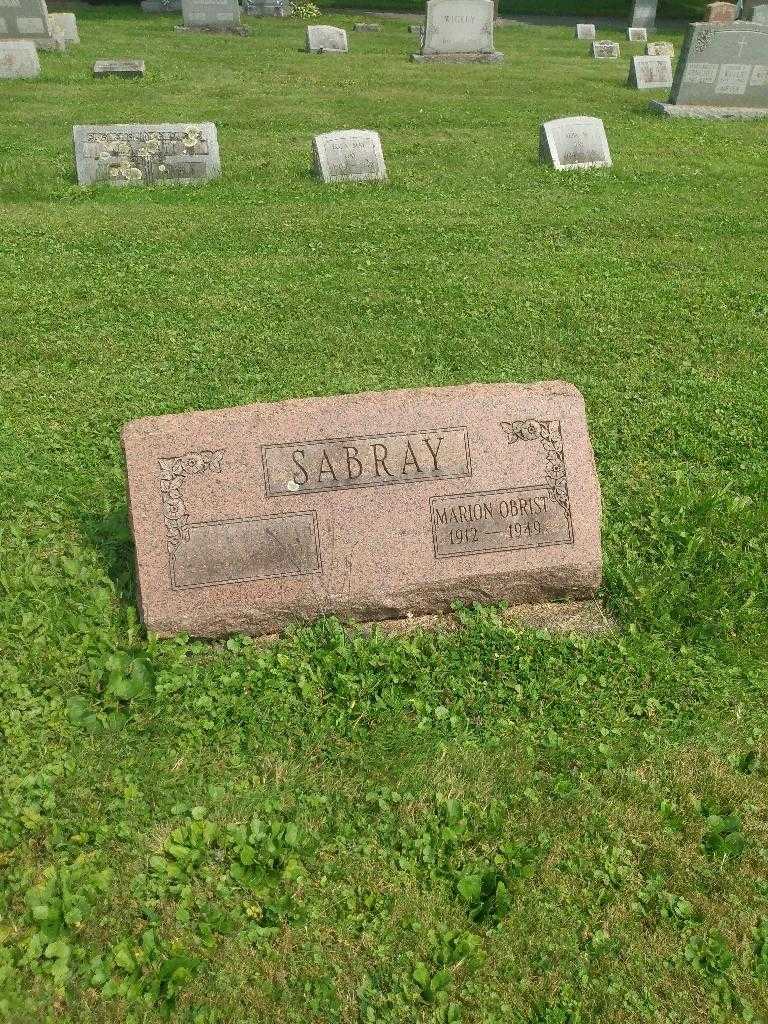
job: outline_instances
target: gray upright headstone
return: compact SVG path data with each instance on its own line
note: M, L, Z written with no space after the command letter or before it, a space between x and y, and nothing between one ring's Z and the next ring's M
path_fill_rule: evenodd
M63 38L57 34L50 20L45 0L0 0L0 38L9 39L23 39L32 41L39 49L62 50L66 47Z
M147 124L75 125L73 135L78 183L84 185L105 182L118 186L164 183L175 184L194 184L220 176L220 162L216 126L211 122L195 124Z
M80 42L75 13L50 13L49 18L54 34L60 36L66 45L73 44L79 44Z
M627 39L631 42L647 42L647 30L643 27L629 27L627 30Z
M604 126L602 119L586 116L576 116L551 120L540 125L539 162L550 164L557 170L586 169L600 167L610 167L612 163Z
M246 30L241 27L241 14L238 0L182 0L182 12L185 29L212 32L232 32L240 34L244 34Z
M596 37L596 26L593 24L576 24L575 38L582 40L594 40Z
M247 15L258 17L289 17L292 12L292 7L289 0L243 0L243 13Z
M642 27L648 29L654 29L657 11L657 0L634 0L632 11L630 24L634 27Z
M768 25L768 4L758 4L753 7L751 19L753 23Z
M140 5L143 12L148 13L181 13L182 9L182 5L181 0L142 0Z
M689 26L675 75L668 103L652 102L652 107L668 116L726 119L768 117L768 26L749 22L720 23L695 23Z
M5 40L0 42L0 79L21 79L38 77L42 71L35 43L27 40Z
M493 37L494 17L494 0L428 0L426 8L426 20L420 53L411 55L412 61L427 62L433 61L454 63L473 62L500 62L504 55L495 50Z

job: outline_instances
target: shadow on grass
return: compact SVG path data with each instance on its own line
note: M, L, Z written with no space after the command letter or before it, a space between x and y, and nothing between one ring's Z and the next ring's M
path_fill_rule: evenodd
M99 553L106 572L115 585L121 600L130 603L135 603L137 592L136 568L133 541L128 520L127 506L121 505L103 519L83 520L82 525L83 531L90 542Z

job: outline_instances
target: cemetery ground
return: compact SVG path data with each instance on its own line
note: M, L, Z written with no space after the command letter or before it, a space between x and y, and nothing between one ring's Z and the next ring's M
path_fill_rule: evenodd
M648 95L624 87L633 46L623 39L620 61L593 62L568 28L509 27L496 32L503 66L415 67L405 22L383 21L380 34L350 34L351 54L328 59L299 53L305 28L298 20L248 21L248 39L173 33L180 19L102 7L77 10L82 43L65 54L41 54L43 78L3 84L0 111L2 438L0 501L0 1021L27 1022L459 1022L467 1024L765 1020L768 1008L768 825L766 523L766 126L666 121L647 112ZM557 635L503 625L494 609L460 608L461 630L391 636L320 621L270 645L238 636L219 643L148 638L138 624L118 430L135 416L368 389L561 378L583 390L604 495L605 603L618 625L613 635ZM216 121L224 176L200 188L79 189L73 182L73 123ZM311 136L346 126L380 131L391 184L320 187L308 173ZM615 167L610 171L559 173L537 165L538 123L577 112L604 118ZM92 80L90 63L115 56L146 59L145 80ZM351 15L322 18L351 30Z

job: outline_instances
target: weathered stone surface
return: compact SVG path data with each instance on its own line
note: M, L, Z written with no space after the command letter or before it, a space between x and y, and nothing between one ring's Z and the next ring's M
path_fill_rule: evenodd
M629 75L627 84L631 87L640 90L670 88L672 83L672 69L670 57L636 56L631 60Z
M143 12L148 13L181 13L182 9L182 5L181 0L142 0L140 5Z
M289 17L292 10L292 6L288 0L244 0L243 5L243 13L255 17Z
M142 619L148 629L163 636L181 632L212 637L234 632L273 634L293 622L329 613L365 621L447 611L455 601L528 603L593 597L601 582L600 495L581 394L569 384L550 382L525 386L502 384L388 392L292 401L137 420L123 428L130 517L136 550Z
M306 31L306 51L312 53L322 53L335 54L348 52L348 43L346 31L336 27L324 25L308 25Z
M576 24L575 38L582 40L594 40L596 37L596 28L594 24Z
M76 18L73 13L51 13L49 18L54 34L62 38L66 45L73 44L79 44L80 40L77 25Z
M627 39L631 42L647 42L647 30L643 27L636 27L632 26L627 28Z
M313 139L313 164L315 173L324 183L360 181L387 181L387 175L380 138L377 132L365 130L346 130L320 134Z
M730 23L736 21L737 11L737 5L725 2L716 2L706 6L705 10L706 14L705 21L708 23Z
M689 26L675 74L669 104L691 107L715 107L735 109L745 108L763 110L768 108L768 26L747 22L737 22L730 24L695 23Z
M40 62L35 44L28 40L2 40L0 44L0 79L26 79L38 77L41 72Z
M23 39L32 41L39 49L54 50L64 50L65 41L54 30L49 17L45 0L0 0L0 39Z
M76 125L73 130L78 182L81 186L105 181L117 186L163 183L176 184L194 184L220 176L220 162L216 126L211 122L198 124L167 124Z
M411 59L417 62L434 61L463 62L501 62L503 55L494 49L493 35L494 21L494 6L492 0L428 0L426 10L426 21L419 54L411 54Z
M145 62L142 60L135 60L122 59L118 60L100 60L95 62L93 66L93 77L100 78L111 76L130 78L143 77L145 73Z
M592 57L595 59L615 59L620 57L620 48L618 43L606 40L602 40L593 42L591 48Z
M669 42L661 41L647 43L645 51L647 56L666 56L670 58L674 58L675 53L673 44Z
M657 12L657 0L634 0L630 23L634 27L643 27L647 29L653 29L655 25L655 21Z
M612 163L603 121L597 118L585 116L576 116L551 120L540 125L540 135L539 158L541 163L547 163L560 170L585 169L597 167L610 167Z
M237 0L182 0L183 28L190 29L223 32L242 31L240 7Z
M374 23L354 23L354 31L361 32L377 32L381 31L381 25Z
M751 13L751 22L760 24L768 25L768 4L760 4L754 6Z

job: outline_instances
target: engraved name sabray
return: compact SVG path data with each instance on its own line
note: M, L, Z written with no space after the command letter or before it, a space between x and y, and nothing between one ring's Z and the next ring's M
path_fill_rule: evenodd
M500 425L506 436L509 444L515 444L521 441L538 441L544 450L546 462L545 471L545 483L550 495L563 509L569 521L571 518L562 435L559 421L545 421L529 419L509 422L501 422Z
M168 551L171 558L181 542L189 540L189 516L182 494L182 487L190 475L202 473L210 469L221 473L224 450L206 450L177 457L159 459L160 475L160 485Z

